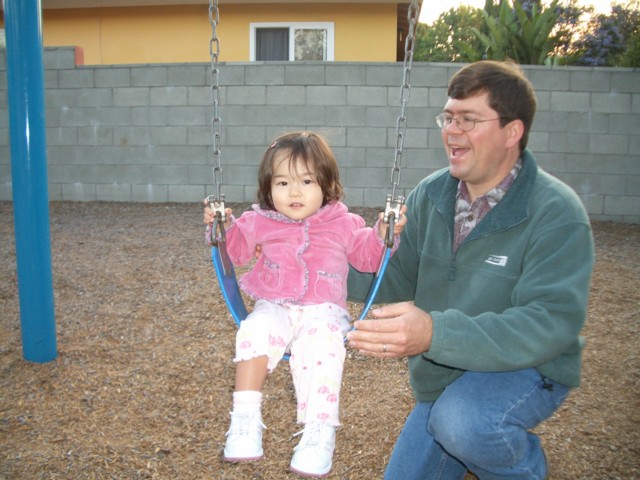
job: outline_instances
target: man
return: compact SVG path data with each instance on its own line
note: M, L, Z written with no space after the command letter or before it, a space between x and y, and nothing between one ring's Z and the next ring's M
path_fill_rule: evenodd
M548 476L548 466L538 437L530 430L554 413L571 389L579 385L583 340L579 335L585 320L594 249L588 216L573 190L537 167L533 154L526 147L536 107L534 89L515 64L483 61L467 65L451 78L445 110L436 117L450 166L425 178L407 198L408 220L401 238L401 246L389 264L378 300L389 304L370 312L373 319L356 322L356 330L348 334L350 346L365 354L380 357L409 357L410 382L417 402L397 440L384 479L463 479L468 469L481 479L541 479ZM362 299L371 279L354 272L350 279L351 298Z

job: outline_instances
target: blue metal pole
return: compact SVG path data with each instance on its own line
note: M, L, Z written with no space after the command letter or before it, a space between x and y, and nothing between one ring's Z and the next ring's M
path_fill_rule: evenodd
M26 360L41 363L53 360L57 357L50 240L45 121L43 50L41 20L41 5L39 0L4 0L6 43L10 143L17 269L23 355Z

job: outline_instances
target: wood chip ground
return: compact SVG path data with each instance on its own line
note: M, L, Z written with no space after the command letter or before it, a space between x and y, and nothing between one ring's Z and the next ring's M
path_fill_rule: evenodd
M299 427L295 422L294 396L287 364L281 364L269 379L264 391L265 457L261 462L239 465L224 463L221 458L228 422L234 375L233 351L235 327L220 296L210 259L210 249L204 245L201 207L197 204L51 203L51 239L58 351L57 360L40 365L23 360L18 300L12 204L4 202L0 206L0 480L71 479L298 479L287 470ZM587 324L583 384L551 419L538 428L552 466L552 479L640 479L640 225L593 223L597 252ZM342 427L339 431L331 479L379 479L404 419L414 403L408 384L405 360L379 361L350 352L345 371L341 410ZM371 221L375 216L373 209L353 209Z

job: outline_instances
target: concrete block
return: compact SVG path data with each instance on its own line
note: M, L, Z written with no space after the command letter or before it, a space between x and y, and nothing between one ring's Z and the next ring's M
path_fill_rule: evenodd
M625 180L624 176L618 175L609 175L605 174L599 175L589 175L582 173L568 173L557 176L563 181L571 187L575 192L582 196L597 195L624 195L624 190Z
M201 203L202 199L205 198L205 187L201 185L193 185L186 184L182 185L170 185L168 191L168 202L187 203Z
M195 65L188 64L184 65L170 65L167 69L167 81L168 85L179 86L192 86L197 87L208 86L211 84L208 76L208 72L210 76L210 67L201 65Z
M377 128L371 127L367 128L359 127L349 127L347 130L347 146L352 147L387 147L386 136L386 128Z
M179 127L175 126L169 127L154 127L150 129L150 142L155 145L186 145L187 141L187 128L183 126Z
M169 125L183 126L204 125L209 124L210 120L208 108L201 106L170 106L168 109L168 113Z
M266 87L264 86L241 87L237 86L231 86L227 88L226 104L231 105L266 105Z
M549 150L551 151L563 153L587 153L589 150L589 134L558 132L551 132L548 134L549 138Z
M427 64L417 63L413 63L410 75L410 83L412 86L412 91L414 87L442 87L443 85L447 85L449 78L446 68L432 63ZM398 84L401 85L402 81L402 75Z
M344 186L344 196L343 200L347 206L354 207L358 207L364 205L364 197L365 189L361 188L354 188Z
M96 67L94 72L95 80L95 87L127 87L131 86L131 72L130 68L106 67Z
M127 87L123 88L114 89L113 104L114 106L123 107L129 107L150 106L150 91L148 87Z
M85 111L88 124L93 125L93 121L99 124L108 125L131 125L131 109L127 107L104 107L97 109L90 108L84 109L79 109Z
M428 101L430 106L437 108L439 112L443 109L448 99L446 86L441 88L433 87L429 89L429 99Z
M578 71L571 71L570 76L570 85L572 91L603 92L609 92L611 87L611 73L605 69L597 69L592 70L582 69Z
M319 65L301 64L297 65L291 62L285 66L285 83L289 85L321 85L325 83L325 70L323 65Z
M624 94L609 92L605 93L593 93L591 97L592 106L591 110L595 112L618 113L629 113L631 109L631 94Z
M226 130L225 141L225 145L233 145L240 146L253 145L266 146L267 142L265 127L261 126L247 126L243 127L228 127Z
M341 86L308 86L306 89L306 102L308 106L321 105L345 105L346 103L347 87Z
M610 129L611 133L620 134L625 134L639 136L640 134L640 115L624 114L610 114Z
M593 133L609 133L610 129L609 124L609 115L606 113L596 113L592 111L584 113L577 113L571 112L566 114L566 122L564 126L558 123L554 130L565 130L569 132L584 133L592 134Z
M367 66L366 71L366 86L382 86L397 85L399 88L402 84L403 78L403 69L401 64L395 65L391 68L389 65L381 64L377 65L376 64Z
M105 145L109 146L114 144L114 138L113 127L107 126L102 126L96 124L96 125L85 127L77 127L77 145L86 145L90 146Z
M96 185L96 199L99 201L108 201L112 202L119 201L132 201L131 185L126 183L125 184L113 183L111 184L100 184Z
M45 70L44 75L45 88L50 89L55 89L60 87L59 82L59 71L55 70ZM7 86L6 75L4 70L0 70L0 89L6 90Z
M219 76L219 84L223 86L238 85L245 85L245 78L257 75L264 66L264 64L246 64L238 63L230 64L223 62L219 64L220 73ZM212 75L209 66L207 69L206 85L212 85Z
M351 187L357 187L370 188L388 184L388 171L384 168L377 168L373 167L361 168L352 167L345 170L343 177L343 183Z
M547 67L532 67L527 68L526 72L533 85L537 93L546 90L558 92L562 92L569 91L571 87L571 69L566 67L551 68Z
M114 169L114 174L113 176L114 182L125 184L125 183L133 185L151 185L151 180L150 165L135 165L129 164L127 165L120 165Z
M628 135L620 135L592 134L589 139L589 151L596 154L611 154L615 155L620 154L625 154L629 153L628 148Z
M178 165L152 165L149 169L151 177L151 183L161 185L177 185L188 184L188 169Z
M75 68L75 47L48 47L44 49L43 62L44 69L56 69L58 70L68 68Z
M57 88L65 89L86 88L92 88L101 85L95 85L95 76L94 78L95 71L92 69L74 69L62 70L58 70L57 75L59 84ZM50 83L47 83L47 87L49 87Z
M45 90L45 104L49 107L55 108L56 107L72 108L77 106L77 94L76 90L69 89L67 90Z
M582 112L588 112L590 109L590 94L586 92L570 92L554 91L551 95L551 101L550 110L553 111Z
M151 138L150 127L146 126L127 126L119 127L113 127L113 144L119 146L147 145L152 143Z
M136 184L132 185L131 190L131 201L143 203L165 203L169 201L169 185L154 185L149 183L145 185L143 184L140 185Z
M181 86L179 87L168 86L164 87L150 87L150 106L166 106L185 105L187 102L187 95L188 91L187 87Z
M337 65L333 64L329 64L325 67L326 85L364 85L366 81L366 67L363 65L349 64L351 65L343 64Z
M13 197L13 194L12 185L10 182L0 182L0 201L12 201Z
M151 107L135 107L131 109L132 126L165 126L169 124L169 111L167 106L153 106Z
M192 126L187 126L187 143L190 145L202 145L206 146L213 143L213 135L211 126L196 125Z
M549 152L549 138L550 134L547 132L535 132L531 131L529 136L528 147L534 152Z
M631 109L631 113L636 114L640 114L640 94L635 94L635 92L632 96Z
M604 204L605 196L601 194L583 195L578 194L589 216L593 216L598 217L604 214Z
M625 183L624 194L630 196L637 196L640 191L640 174L636 174L634 175L629 175L625 176ZM638 158L639 163L640 162L640 158Z
M68 201L97 201L97 196L95 184L69 183L61 183L62 196L61 200Z
M249 86L252 85L266 86L283 85L285 84L285 65L274 65L264 64L257 68L246 67L251 73L245 77L245 84Z
M618 68L614 69L611 69L611 90L615 92L636 94L640 92L640 83L638 80L638 70L629 68Z
M358 126L366 125L367 119L368 119L366 106L328 106L324 108L326 118L328 123L341 126L341 127Z
M131 85L135 87L168 86L168 74L166 66L154 66L148 65L143 68L131 68Z
M538 112L551 110L551 102L552 92L548 91L536 91L537 109Z
M604 205L604 215L638 216L640 210L640 196L606 195Z
M306 90L304 86L294 86L288 85L286 86L267 86L266 91L266 100L265 98L266 105L305 105L306 99Z
M113 105L113 89L109 88L81 88L76 91L76 100L78 106L91 107L104 107Z
M430 101L430 95L431 87L420 87L413 85L408 96L407 108L418 108L423 109L431 106ZM388 104L397 106L399 111L402 105L401 100L402 91L401 87L390 87L388 91L389 96L388 100Z
M351 86L353 87L347 87L347 104L351 106L386 106L387 102L387 87Z
M206 86L189 86L187 90L187 101L188 105L199 106L206 106L212 108L212 92L210 87Z

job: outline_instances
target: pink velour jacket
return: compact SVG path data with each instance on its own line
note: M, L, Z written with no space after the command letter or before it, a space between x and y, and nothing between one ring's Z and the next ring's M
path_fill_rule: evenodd
M347 206L340 202L333 202L321 208L318 212L304 220L292 220L276 211L262 209L257 205L253 205L253 210L244 213L237 219L232 217L232 224L226 231L226 245L229 256L235 265L243 265L254 259L256 245L261 245L262 252L252 269L240 277L239 286L254 299L264 299L278 304L289 303L304 305L331 302L346 308L348 264L361 272L377 272L385 248L383 240L379 237L377 225L373 228L366 226L363 218L348 211ZM396 235L393 250L397 249L399 240Z

